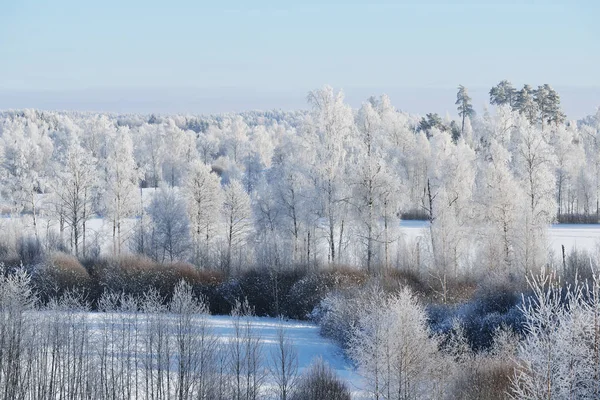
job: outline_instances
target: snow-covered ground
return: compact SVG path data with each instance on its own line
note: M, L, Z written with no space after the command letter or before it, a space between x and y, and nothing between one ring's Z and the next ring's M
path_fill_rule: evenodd
M310 323L290 320L282 321L273 318L259 317L250 317L254 337L260 339L263 368L268 371L272 363L271 354L277 351L278 341L278 331L282 326L285 330L286 335L297 352L298 374L302 374L317 357L321 357L335 371L339 378L345 382L352 393L352 399L367 399L364 382L351 363L345 357L342 350L337 344L319 335L319 326ZM217 338L223 349L227 349L227 343L235 338L233 318L229 316L207 316L207 323L210 334ZM101 332L105 329L107 324L120 327L117 329L127 329L119 322L124 315L119 314L96 312L86 313L86 320L91 324L93 333L98 337L102 336ZM272 398L268 395L275 386L274 378L267 373L263 383L264 398ZM162 314L162 324L169 326L168 330L175 334L176 315ZM143 335L146 326L142 323L138 325L138 334ZM144 316L140 313L140 321L144 321ZM247 321L245 316L243 321Z
M563 244L567 254L574 249L596 252L600 244L600 225L588 224L556 224L549 226L547 238L548 242L548 249L556 256L560 256ZM405 220L400 222L401 232L406 241L412 242L425 235L428 227L428 221Z
M349 361L345 358L341 348L331 341L319 335L319 327L313 324L299 321L284 321L283 325L298 354L298 372L302 373L316 357L322 357L335 371L340 378L345 381L353 393L353 398L363 398L364 383ZM255 327L259 334L263 348L264 354L268 356L274 350L277 343L277 332L279 328L280 321L272 318L256 317L252 319ZM225 316L210 316L209 323L215 334L223 341L230 340L234 336L231 317Z

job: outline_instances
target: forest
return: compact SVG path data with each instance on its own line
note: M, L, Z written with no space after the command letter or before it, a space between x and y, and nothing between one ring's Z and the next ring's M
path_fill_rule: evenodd
M260 111L215 115L148 115L14 110L0 111L0 262L0 387L5 399L87 398L268 399L551 399L600 397L600 303L599 248L551 252L547 238L550 224L596 224L600 223L600 113L572 121L561 110L559 94L548 84L518 88L503 80L489 91L489 105L476 110L465 86L459 86L454 104L458 116L414 115L396 109L387 95L367 98L357 110L346 104L343 93L328 86L308 92L306 111ZM260 335L251 323L257 315L314 322L323 335L339 345L362 379L361 390L355 393L321 360L299 373L290 339L280 329L278 357L260 350ZM210 314L231 316L237 335L225 346L205 323ZM423 235L413 241L401 231L403 221L425 220Z

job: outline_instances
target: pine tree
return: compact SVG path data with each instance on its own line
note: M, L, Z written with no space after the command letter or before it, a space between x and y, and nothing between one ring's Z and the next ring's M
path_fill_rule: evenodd
M458 106L457 109L459 111L459 115L462 119L461 132L462 135L464 133L465 121L466 117L472 117L475 113L471 103L472 99L468 94L467 89L463 85L459 85L458 89L457 98L455 104Z
M557 124L564 122L565 117L560 108L560 98L557 92L548 84L545 84L538 87L534 94L534 99L538 108L542 131L543 131L546 124L554 123Z
M513 107L516 101L517 93L515 89L509 81L503 80L496 86L491 89L489 93L490 97L490 104L499 106L504 105L508 105L511 107Z
M436 128L442 131L447 130L443 123L442 118L436 113L428 113L424 118L423 116L416 130L425 132L429 139L431 135L431 129Z
M535 124L537 120L538 106L534 98L535 90L531 86L526 84L518 93L516 102L514 108L517 111L521 114L525 115L531 124Z

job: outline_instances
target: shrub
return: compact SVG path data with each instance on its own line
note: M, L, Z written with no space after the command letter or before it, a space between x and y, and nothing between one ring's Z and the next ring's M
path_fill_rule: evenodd
M40 292L40 296L43 301L47 301L51 297L57 297L62 296L65 292L74 291L88 292L91 282L90 276L86 270L76 257L63 253L55 253L50 256L48 261L34 269L32 280L34 287Z
M30 266L39 264L43 262L45 257L45 253L43 247L41 243L37 238L30 236L20 237L17 242L17 254L21 262L26 266Z
M299 269L282 271L277 271L270 269L256 269L245 272L238 279L239 290L243 298L237 299L241 301L245 299L255 308L255 312L257 316L277 316L281 315L293 318L290 312L290 306L294 307L289 301L289 294L292 288L305 274L304 270Z
M478 290L471 301L457 305L431 305L427 308L429 323L433 331L444 334L451 332L454 321L458 320L464 329L464 333L471 348L478 351L488 349L492 344L495 331L501 326L506 326L516 333L521 333L523 329L523 317L519 307L521 303L521 295L506 285L502 284L495 286L489 286Z
M147 292L151 288L163 284L163 280L159 272L157 264L148 258L140 256L125 256L120 258L108 259L93 266L93 272L101 289L117 293L121 292L134 295L141 295Z
M417 272L405 269L389 269L385 271L381 281L382 288L386 291L393 291L398 290L404 287L409 287L413 292L427 296L431 296L431 289L421 278Z
M300 279L291 286L286 301L286 309L289 317L296 319L308 319L313 311L329 293L336 291L348 289L355 289L362 286L367 282L368 278L367 274L363 271L349 268L337 268L333 269L309 273Z
M511 386L511 380L514 375L514 363L506 360L492 359L487 357L475 367L464 370L462 375L455 383L452 398L468 400L502 400L511 398L508 394Z
M332 369L319 357L300 378L298 385L296 389L289 400L351 400L351 395L345 383L340 380Z

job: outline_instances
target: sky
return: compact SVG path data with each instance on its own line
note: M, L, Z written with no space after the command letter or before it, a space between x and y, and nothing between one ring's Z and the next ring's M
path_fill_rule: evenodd
M115 0L93 1L69 0L0 0L0 108L33 108L125 112L189 112L198 114L255 109L281 109L306 108L306 93L325 84L344 89L350 104L357 105L369 96L387 93L397 108L416 113L454 111L455 89L460 83L470 89L476 109L481 109L491 86L506 78L518 86L527 83L536 86L548 82L560 92L567 115L577 117L595 112L600 103L600 23L600 3L594 0L516 1L431 1L251 0L194 1Z

